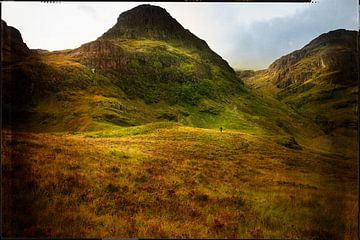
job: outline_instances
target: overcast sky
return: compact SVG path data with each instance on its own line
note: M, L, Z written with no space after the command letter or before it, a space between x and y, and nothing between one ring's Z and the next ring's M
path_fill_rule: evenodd
M163 7L186 28L207 42L211 48L229 62L231 66L237 69L261 69L266 68L277 58L302 47L314 38L321 34L335 29L342 28L354 30L358 30L358 9L357 0L318 0L317 3L183 3L168 3L156 2L151 4ZM29 2L2 2L2 17L9 25L19 29L26 44L33 49L38 48L52 50L58 50L78 47L82 44L94 40L115 24L118 16L122 12L144 3L128 2L73 2L51 3Z

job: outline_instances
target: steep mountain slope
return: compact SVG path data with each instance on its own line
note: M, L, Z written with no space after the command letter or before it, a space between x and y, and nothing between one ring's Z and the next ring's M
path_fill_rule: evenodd
M22 65L18 63L20 63L31 56L31 51L23 41L20 32L16 29L12 27L7 25L5 21L1 20L1 70L2 80L1 84L2 92L2 116L4 123L9 122L11 118L10 114L12 106L17 107L15 106L26 104L22 97L27 94L24 90L23 85L29 85L27 81L24 77L18 76L22 74L14 69L20 69L16 66ZM10 80L12 79L16 79L16 81Z
M192 104L197 103L197 98L204 97L215 98L230 87L236 91L242 91L241 85L235 76L233 69L219 56L210 49L205 42L186 30L162 8L149 5L141 5L120 15L115 26L105 33L98 40L84 45L69 54L86 66L102 70L111 71L120 87L127 95L141 98L149 103L164 100L173 104L186 102ZM191 95L186 92L190 88L194 89ZM184 99L178 99L173 96L184 96Z
M273 62L267 70L257 72L255 76L244 78L247 84L253 87L261 89L268 93L272 94L282 102L290 106L303 116L312 120L323 130L324 134L329 136L328 140L331 141L332 148L339 148L351 153L356 146L357 120L358 69L357 32L344 30L340 29L323 34L318 37L301 49L293 52Z
M275 61L269 67L269 74L271 75L273 82L277 87L286 91L290 85L294 85L289 88L302 84L306 81L312 80L319 81L328 81L334 84L338 84L343 86L356 85L357 69L357 32L338 29L321 35L299 50L293 52ZM328 78L324 79L325 76L320 76L326 73Z
M1 59L2 63L7 64L5 63L13 62L22 58L30 55L30 51L26 44L24 43L20 33L16 28L7 25L5 21L1 20L1 34L2 38L1 45Z

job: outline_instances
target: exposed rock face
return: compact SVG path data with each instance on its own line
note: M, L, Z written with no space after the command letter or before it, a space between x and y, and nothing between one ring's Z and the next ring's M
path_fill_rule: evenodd
M119 38L140 39L144 38L149 39L168 40L183 44L188 47L194 47L200 49L208 48L206 42L198 38L189 31L185 29L173 18L170 15L166 10L158 6L146 5L141 5L123 13L119 16L116 24L101 37L101 39L108 38Z
M3 63L12 62L17 60L17 59L25 57L30 55L30 51L26 44L24 43L21 35L19 31L16 29L12 27L7 25L5 21L1 20L1 28L2 46L1 44L2 59Z
M73 51L73 56L79 55L82 63L88 66L100 68L106 70L110 69L115 70L125 70L126 61L124 52L122 48L114 45L111 41L105 40L97 40L83 45L77 50Z
M356 137L357 115L358 71L358 51L357 46L358 32L339 29L321 35L313 40L301 49L284 56L272 63L264 73L268 80L281 90L277 94L278 99L286 103L303 115L311 119L328 135L335 134L341 135L344 139L352 135ZM342 147L342 140L335 143Z
M1 58L2 86L3 90L2 99L2 121L4 125L12 121L15 117L13 112L20 109L18 106L30 102L32 92L32 86L26 73L21 69L22 65L18 63L31 55L31 52L27 46L23 41L22 37L19 31L13 27L7 25L5 21L1 20Z
M342 84L355 83L354 75L356 78L357 64L357 32L340 29L323 34L318 37L301 49L282 57L271 64L268 70L271 75L272 73L273 83L280 88L285 88L292 84L300 84L309 79L324 72L333 72L337 71L339 75L334 81L341 78L343 80L337 83Z

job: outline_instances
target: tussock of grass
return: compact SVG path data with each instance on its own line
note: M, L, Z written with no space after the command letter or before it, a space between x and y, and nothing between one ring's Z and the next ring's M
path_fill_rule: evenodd
M111 150L110 153L111 155L119 159L126 159L130 158L130 156L124 152L123 151Z

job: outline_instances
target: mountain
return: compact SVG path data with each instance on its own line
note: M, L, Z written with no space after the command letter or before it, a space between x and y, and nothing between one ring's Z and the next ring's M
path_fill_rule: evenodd
M10 62L13 62L22 58L30 55L30 51L26 44L23 41L22 37L20 33L16 28L8 26L6 22L2 20L1 21L1 34L2 38L1 53L1 60L3 64L6 64Z
M358 53L357 46L358 32L340 29L320 35L301 49L284 56L272 63L267 70L258 71L255 75L244 79L250 86L261 89L271 94L281 101L291 107L303 116L312 120L322 129L325 134L331 136L330 140L334 148L349 149L352 147L356 148L355 143L357 128L357 105L358 83Z
M300 134L303 121L302 117L294 117L294 112L254 94L246 87L226 61L209 48L205 41L201 40L184 28L162 8L149 5L141 5L119 15L115 25L96 40L85 44L76 49L50 52L40 50L32 50L29 56L6 70L4 75L10 85L4 85L9 97L4 99L8 118L5 122L12 126L39 131L92 131L121 126L131 126L163 121L171 121L198 127L211 128L240 129L265 135L280 136L280 144L297 147L293 137ZM317 129L303 134L311 136Z
M2 119L5 123L9 122L11 118L10 113L12 108L17 106L26 104L30 96L23 86L29 85L28 81L21 71L17 71L18 69L22 69L21 62L28 58L32 55L31 51L23 41L21 34L16 28L7 25L5 21L1 20L1 58L2 80Z
M200 39L186 29L173 18L171 16L166 10L160 7L149 5L140 5L128 11L121 13L115 25L100 37L100 39L112 39L116 38L135 39L151 39L168 41L188 47L191 47L199 49L208 49L209 48L205 41Z
M193 105L202 97L216 98L221 96L229 86L235 90L241 91L242 86L237 79L233 69L219 56L210 49L206 43L181 26L165 9L156 6L146 5L140 5L120 15L115 25L94 42L87 43L69 54L76 60L88 67L112 72L117 79L117 83L124 92L131 97L140 97L148 103L164 100L173 104L186 102ZM189 87L195 91L190 94ZM174 96L183 96L180 100Z
M188 116L189 107L201 105L201 101L205 101L202 108L216 108L215 103L229 94L236 94L244 91L242 82L237 79L235 73L228 63L210 49L206 43L185 29L162 8L148 5L141 5L133 9L121 14L115 26L95 41L82 45L79 49L51 52L34 50L28 53L26 59L22 59L22 64L15 64L5 71L5 77L12 86L5 87L12 97L16 93L21 95L20 99L5 100L6 104L11 105L12 119L20 119L32 115L29 119L35 117L34 122L51 122L60 129L68 129L71 125L74 129L83 128L87 121L96 120L123 125L134 125L146 122L165 120L177 120L181 117ZM72 110L85 117L81 122L74 121L69 124L62 124L68 116L68 109L64 109L60 103L71 101L73 106L81 105L85 102L89 103L90 98L80 102L83 95L79 90L85 91L87 96L93 95L92 103L88 107L91 111L82 111L81 107ZM61 105L52 113L38 109L42 102L50 101ZM166 105L161 107L161 112L154 112L154 107L147 104L155 104L164 101ZM67 95L71 92L78 97L59 97L55 100L49 101L57 94ZM12 39L14 45L22 42L20 32L16 31L20 37ZM18 51L14 47L12 54L18 56ZM14 29L4 26L7 32ZM63 113L60 117L50 115Z
M293 52L273 62L269 67L269 74L271 75L273 84L274 84L281 89L285 89L291 85L299 85L310 79L317 78L322 74L332 75L325 79L335 84L339 84L344 86L351 85L356 85L357 61L357 31L348 31L343 29L339 29L321 35L299 50ZM321 81L323 79L317 79L317 81Z

